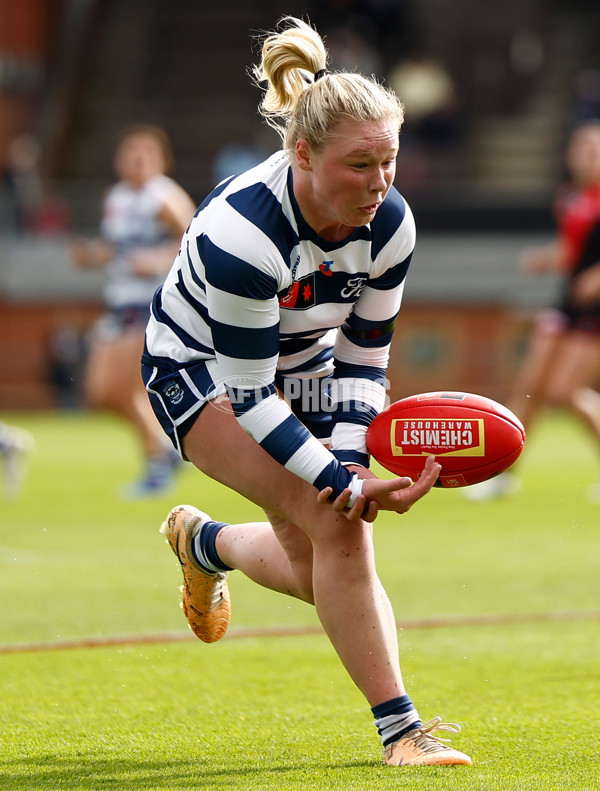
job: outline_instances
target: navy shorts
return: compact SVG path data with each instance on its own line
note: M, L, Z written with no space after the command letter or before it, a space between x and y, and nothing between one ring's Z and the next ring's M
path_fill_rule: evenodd
M216 385L205 360L181 368L167 361L160 365L142 360L142 376L154 412L160 424L178 452L185 458L182 449L182 441L203 408L210 401L224 396L226 392L224 385Z
M217 409L221 399L226 399L226 387L222 384L217 384L210 373L210 362L204 361L181 367L167 360L159 362L145 358L142 364L142 375L151 404L158 421L180 455L185 458L182 449L182 442L203 408L211 401ZM330 377L321 378L312 390L313 398L307 399L299 393L294 397L295 389L286 387L283 377L276 377L276 386L284 393L292 392L292 397L287 398L292 410L314 436L324 443L329 442L333 423L331 410L326 408Z

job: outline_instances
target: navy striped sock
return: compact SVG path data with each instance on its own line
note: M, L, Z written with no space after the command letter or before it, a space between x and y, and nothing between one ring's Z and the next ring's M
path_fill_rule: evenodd
M218 554L216 548L216 539L219 532L227 524L221 522L209 521L204 523L192 542L192 549L194 557L203 570L209 573L215 573L229 571L233 569L222 562Z
M375 719L375 723L381 738L384 747L393 742L398 740L406 733L418 727L422 724L417 711L408 695L404 695L379 704L371 709Z

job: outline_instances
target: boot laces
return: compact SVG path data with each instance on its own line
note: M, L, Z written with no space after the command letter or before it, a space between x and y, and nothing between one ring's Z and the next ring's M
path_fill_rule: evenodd
M425 753L437 752L444 749L451 749L448 745L449 740L432 734L436 730L449 732L457 734L461 731L460 725L453 723L446 723L442 722L441 717L438 716L417 728L409 732L404 738L412 740L416 746Z

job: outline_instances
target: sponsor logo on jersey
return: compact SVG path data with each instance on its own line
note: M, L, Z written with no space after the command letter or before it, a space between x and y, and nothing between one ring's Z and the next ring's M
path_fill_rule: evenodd
M367 281L367 277L357 276L358 277L348 278L346 286L341 292L341 296L345 298L354 297L358 297L363 289Z
M421 455L481 457L485 455L485 428L483 419L456 420L450 419L411 419L392 419L390 439L391 452L395 456L410 456Z
M315 278L313 272L292 284L291 288L287 294L279 299L281 308L300 310L312 307L315 303Z
M293 281L295 281L297 272L300 264L301 258L299 254L298 254L291 270L291 276Z
M325 261L319 266L319 270L326 276L331 277L333 273L331 269L334 262L333 260L328 260L330 261Z

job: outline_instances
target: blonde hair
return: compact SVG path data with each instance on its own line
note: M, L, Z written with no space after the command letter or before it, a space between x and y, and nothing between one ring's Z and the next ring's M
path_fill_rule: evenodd
M293 150L297 141L303 138L312 148L319 149L325 145L334 126L344 117L364 121L394 120L400 130L404 117L404 107L394 92L377 82L375 78L353 73L326 71L328 54L323 41L317 31L303 20L287 15L278 23L281 30L270 33L263 39L261 63L253 70L257 83L268 83L259 110L267 122L282 138L284 149Z

